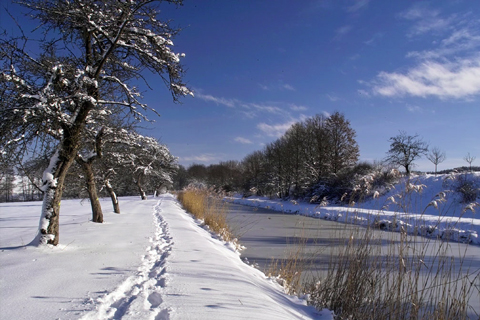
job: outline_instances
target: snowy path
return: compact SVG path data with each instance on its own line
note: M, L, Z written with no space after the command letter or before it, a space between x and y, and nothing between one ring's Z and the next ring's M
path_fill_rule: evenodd
M39 248L25 245L35 237L42 202L0 203L0 320L61 319L77 319L85 312L94 308L98 298L113 290L126 279L137 272L140 260L148 243L148 237L155 233L151 215L155 201L150 200L142 201L137 197L122 197L121 202L122 214L115 214L110 211L111 203L108 199L101 202L105 216L105 222L101 224L91 222L91 213L90 204L77 200L63 200L60 218L60 244L56 247Z
M146 253L142 258L142 263L139 268L138 273L128 278L117 288L114 291L99 299L100 303L96 311L86 314L82 319L89 319L93 320L102 319L169 319L169 311L161 306L163 300L162 295L163 288L165 285L166 259L172 246L171 238L168 236L167 225L159 214L159 205L156 205L154 211L154 224L156 228L154 236L149 239L151 244L146 248Z
M172 195L164 195L155 207L154 214L154 221L157 227L153 238L137 274L128 278L116 289L101 299L96 311L86 314L83 319L213 319L331 319L330 313L326 311L319 313L299 299L284 294L278 284L268 279L258 270L244 264L228 244L213 238L210 233L202 228L181 208Z

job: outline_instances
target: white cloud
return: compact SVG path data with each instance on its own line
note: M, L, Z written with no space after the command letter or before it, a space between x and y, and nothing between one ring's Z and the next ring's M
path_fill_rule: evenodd
M414 113L420 113L424 110L418 106L412 105L407 105L406 107L409 112Z
M258 123L257 128L267 135L267 136L279 138L280 137L296 122L294 121L289 121L289 122L271 125L264 123Z
M357 93L361 96L368 97L370 96L370 93L365 90L361 89L360 89L358 91L357 89Z
M212 154L200 154L202 155L187 157L181 157L181 160L184 161L203 162L212 163L210 162L215 162L221 160L222 157L218 155Z
M337 96L333 94L326 94L327 97L330 101L335 102L341 99Z
M284 110L276 106L269 104L248 103L242 103L241 106L246 109L250 111L246 112L252 114L252 116L254 116L259 112L264 112L272 114L284 114L285 112Z
M304 106L292 105L294 104L290 105L290 109L294 111L306 111L308 108Z
M452 32L448 37L440 41L438 47L434 49L421 51L414 51L408 52L406 56L409 58L416 58L425 60L442 58L458 54L462 54L474 52L478 52L480 47L480 31L474 28L462 28Z
M259 103L251 103L243 102L237 99L228 99L221 97L216 97L208 94L196 93L195 95L196 97L208 102L212 102L218 105L222 105L230 108L234 108L240 112L251 118L256 117L260 113L267 113L271 114L284 115L289 116L288 112L279 107L274 105L273 103L269 104Z
M424 3L417 3L399 17L413 21L409 36L427 33L434 38L430 43L430 48L420 51L411 51L406 54L406 58L412 58L416 59L416 64L403 71L393 72L382 71L377 76L376 80L366 84L372 87L372 94L393 97L404 96L427 97L437 97L441 99L467 99L480 94L480 20L473 17L470 13L453 15L443 18L438 10L432 10Z
M466 98L480 94L480 55L473 58L458 59L453 62L446 62L426 61L412 68L405 73L387 72L379 72L376 83L373 88L374 94L392 97L409 95L421 97L434 96L438 97L442 99L449 98Z
M237 137L233 140L242 144L250 144L254 143L250 140L242 137Z
M263 84L259 84L259 87L263 90L268 91L279 90L283 90L296 91L296 90L292 85L288 84L283 84L279 83L281 84L273 84L267 85Z
M369 40L365 41L364 40L364 44L369 45L375 45L378 41L384 37L384 33L378 32L374 34Z
M335 35L334 40L340 40L342 38L352 30L352 26L348 25L346 25L344 26L339 28L335 31Z
M346 8L347 12L354 13L364 8L369 5L370 0L355 0L353 5L349 6Z
M215 97L211 95L207 95L200 93L195 93L195 97L199 98L205 101L210 101L215 103L218 104L233 108L236 104L236 101L231 99L227 99L223 98Z
M409 33L406 35L410 37L423 34L430 32L442 32L450 28L451 25L455 18L455 16L451 16L446 18L440 17L440 11L429 8L423 3L417 3L407 10L399 14L399 17L408 20L414 21L414 23L410 29Z
M349 60L350 60L354 61L359 59L361 57L360 54L355 54L351 56L350 55Z

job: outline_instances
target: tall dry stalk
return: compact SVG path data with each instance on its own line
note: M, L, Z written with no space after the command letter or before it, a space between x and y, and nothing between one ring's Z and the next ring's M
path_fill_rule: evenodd
M287 249L284 259L272 259L265 273L270 277L275 277L280 284L284 287L286 292L290 294L298 294L303 292L302 276L307 264L307 260L305 256L306 238L300 236L299 240Z
M310 303L319 308L327 308L334 311L338 319L464 319L479 318L478 310L473 310L469 302L473 294L479 295L480 270L470 270L468 266L464 266L465 253L458 258L452 257L450 243L430 240L419 236L409 236L404 228L400 226L400 236L390 232L390 239L384 240L374 234L373 229L358 227L351 230L345 229L339 238L347 239L332 251L328 271L309 285ZM405 203L411 205L407 198Z
M211 190L198 188L188 188L178 193L177 198L185 210L190 213L196 218L203 221L204 224L210 228L213 232L217 234L225 241L234 241L235 238L231 229L226 220L227 204Z

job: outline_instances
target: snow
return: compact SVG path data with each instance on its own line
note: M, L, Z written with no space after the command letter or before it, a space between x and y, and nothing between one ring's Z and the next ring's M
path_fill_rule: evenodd
M141 201L136 197L120 197L122 214L105 212L105 224L91 223L90 205L80 200L63 200L60 218L60 246L36 247L27 245L36 232L38 219L42 206L41 202L0 203L0 265L0 319L225 319L333 319L330 311L317 312L303 300L286 294L276 281L269 279L257 269L243 263L232 245L216 238L183 210L172 195L167 194L155 199ZM112 207L110 201L102 200L103 209Z
M285 201L255 196L244 198L240 195L224 198L228 201L239 204L265 208L288 213L293 213L323 219L349 223L359 223L365 225L372 225L386 230L397 231L403 228L411 234L417 234L430 237L435 237L480 245L480 207L478 202L464 204L460 202L459 195L452 191L448 182L453 177L449 175L423 175L421 176L412 176L409 180L405 179L382 195L374 193L374 197L368 201L356 203L352 206L324 205L311 204L297 201ZM480 173L473 173L476 179L480 179Z

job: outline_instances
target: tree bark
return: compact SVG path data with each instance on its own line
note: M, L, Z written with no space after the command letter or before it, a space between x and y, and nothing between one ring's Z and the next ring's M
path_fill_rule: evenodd
M135 180L134 181L138 188L142 200L147 200L147 198L144 190L142 184L142 175L139 175L137 179Z
M39 224L39 231L34 241L36 245L46 244L57 245L59 241L59 223L60 203L62 198L64 181L69 168L74 161L76 152L72 139L64 139L56 153L51 158L49 167L44 171L43 178L43 184L42 189L44 193L41 217Z
M113 207L115 213L120 214L120 208L118 200L118 198L115 193L110 183L110 181L107 176L104 181L105 187L111 198Z
M85 161L78 156L76 159L81 166L85 175L85 180L90 201L92 210L92 221L98 223L103 223L103 214L102 210L97 193L95 179L93 170L92 165L92 161Z
M98 196L96 188L95 177L93 170L93 162L94 160L102 158L102 138L104 129L102 128L97 134L95 138L95 154L91 156L85 160L79 155L76 156L76 161L82 168L84 172L88 195L89 195L92 211L92 221L98 223L103 223L103 214L100 202Z
M80 136L85 126L85 121L89 112L93 107L92 102L83 102L72 126L63 128L64 135L60 142L57 152L51 157L49 166L44 172L42 189L44 192L42 211L39 224L39 231L32 243L36 245L49 244L54 245L58 245L59 239L59 224L60 204L62 197L65 178L70 167L75 160L80 142Z

